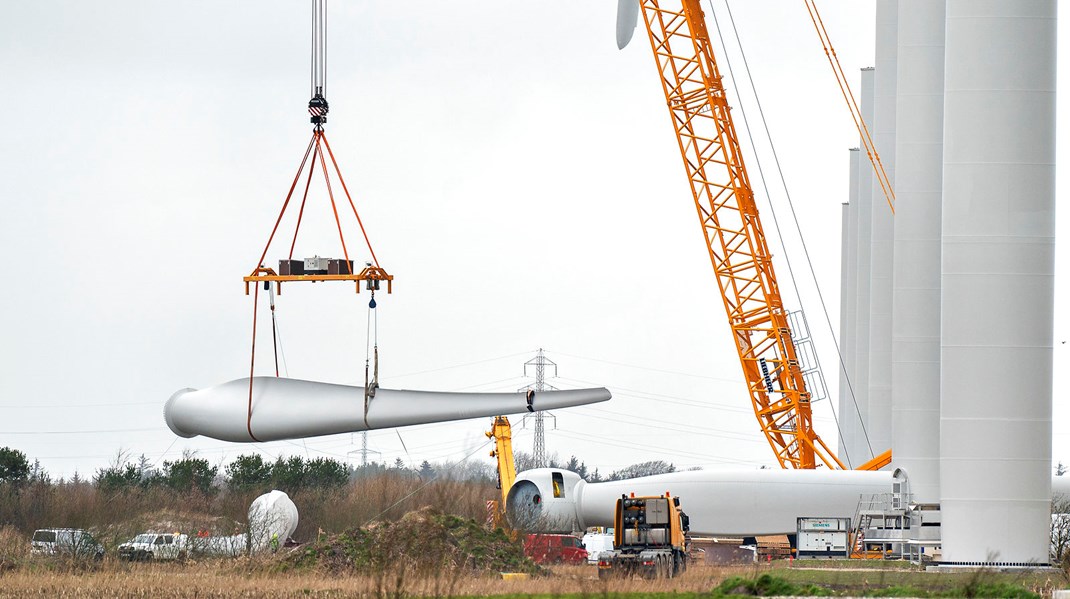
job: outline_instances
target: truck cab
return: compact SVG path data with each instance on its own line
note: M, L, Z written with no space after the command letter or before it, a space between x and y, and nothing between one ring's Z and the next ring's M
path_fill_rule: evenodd
M120 545L118 549L120 559L135 561L152 561L174 560L187 557L188 548L188 539L186 535L177 533L141 533L132 539Z
M687 561L689 520L686 514L679 509L680 499L667 493L663 496L638 497L623 495L617 500L614 518L614 545L612 551L603 553L598 559L599 578L615 576L641 575L646 578L672 578L686 570Z

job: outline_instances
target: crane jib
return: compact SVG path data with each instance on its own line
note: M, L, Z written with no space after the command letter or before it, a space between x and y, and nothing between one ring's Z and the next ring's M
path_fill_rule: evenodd
M779 292L770 251L763 230L720 73L712 49L700 0L640 0L640 7L693 197L757 419L782 468L845 468L812 429L811 397Z

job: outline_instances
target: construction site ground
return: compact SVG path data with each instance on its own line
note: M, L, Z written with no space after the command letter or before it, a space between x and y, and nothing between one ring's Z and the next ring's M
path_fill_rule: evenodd
M103 562L77 564L48 561L29 561L0 574L0 597L42 596L57 597L388 597L394 599L406 597L582 597L601 596L680 599L723 596L727 594L863 596L930 597L1050 597L1052 590L1070 586L1064 572L1025 572L1013 574L979 571L956 574L935 574L899 567L852 567L846 563L826 563L800 568L785 562L729 567L696 566L672 581L634 579L599 581L595 566L552 566L541 575L504 579L497 573L447 567L440 570L415 573L407 569L383 569L376 573L356 571L331 573L321 568L301 569L277 567L293 558L284 554L257 558L193 561L182 563L129 563L107 558Z

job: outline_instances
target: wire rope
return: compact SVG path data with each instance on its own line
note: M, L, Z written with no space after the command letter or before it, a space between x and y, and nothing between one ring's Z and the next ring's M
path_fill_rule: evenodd
M373 309L369 305L366 316L366 339L365 348L366 352L365 361L365 386L367 387L369 383L369 373L371 349L371 322Z
M764 132L768 141L778 175L807 264L831 338L833 342L841 372L848 387L849 395L855 408L855 413L859 415L859 421L872 459L875 455L865 424L861 418L850 375L847 371L845 363L821 288L813 264L784 173L771 134L756 88L746 56L741 43L729 0L724 0L750 86L756 102ZM838 434L842 434L835 409L831 409ZM845 456L850 464L850 457L844 445ZM890 201L895 200L892 194ZM763 176L763 187L765 182ZM748 137L750 132L748 127Z
M859 416L862 429L872 456L873 450L865 426L857 406L857 401L843 357L816 274L779 158L745 53L741 43L729 0L725 0L726 9L747 78L769 146L800 242L819 300L822 312L833 340L839 364L849 388L849 394ZM801 306L802 299L792 266L792 261L786 247L775 209L772 208L771 197L761 161L755 160L761 182L771 209L770 212L778 238L785 251L785 259L792 285ZM715 25L728 68L729 76L734 87L739 90L731 62L728 58L727 48L718 17L713 7L712 0L708 0ZM745 129L753 151L756 155L757 149L745 110L740 101L740 110ZM837 432L842 439L842 431L835 409L830 402ZM845 456L849 464L851 459L844 446Z
M327 25L326 2L327 1L323 0L322 5L322 36L323 40L322 49L322 85L324 98L327 94Z
M276 313L275 296L273 287L270 282L265 285L269 292L269 298L270 312L272 323L273 357L274 357L275 375L278 379L279 375L279 340Z
M849 84L822 18L814 0L804 0L807 9L841 92L856 127L859 132L862 144L865 148L876 178L884 194L891 211L895 212L895 194L893 186L881 160L874 141L862 115Z

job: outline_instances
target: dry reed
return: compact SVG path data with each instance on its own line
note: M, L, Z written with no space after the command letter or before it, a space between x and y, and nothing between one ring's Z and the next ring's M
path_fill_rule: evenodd
M57 571L27 567L0 576L0 597L45 596L58 598L107 597L363 597L377 599L413 597L481 596L523 594L555 596L575 594L592 596L626 592L637 593L707 592L727 576L741 574L748 570L701 567L692 568L679 578L663 581L636 579L599 581L594 566L558 566L551 569L551 575L520 580L504 580L496 576L449 575L393 576L356 575L352 576L325 576L320 572L272 573L234 561L215 561L181 564L122 564L109 559L96 570L83 572Z

